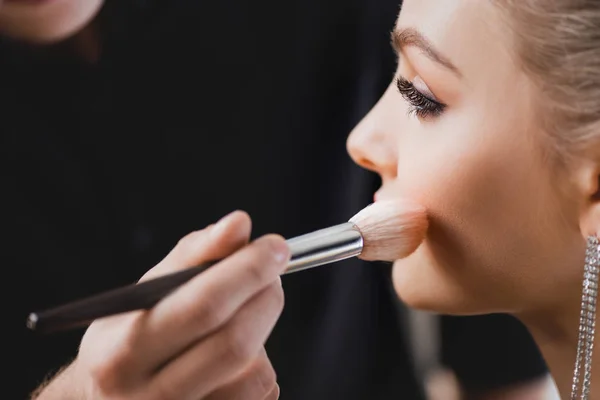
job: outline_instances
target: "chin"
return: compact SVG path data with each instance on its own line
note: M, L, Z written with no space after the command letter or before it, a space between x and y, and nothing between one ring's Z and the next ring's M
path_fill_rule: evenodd
M464 316L477 315L501 312L499 308L493 306L490 300L477 295L468 289L468 285L461 283L458 275L452 274L452 269L444 267L424 257L420 250L405 259L399 260L394 263L392 277L394 289L400 300L409 307L419 310L438 314Z
M17 40L34 44L52 44L63 40L77 33L92 21L101 8L104 0L40 0L39 3L26 4L16 1L3 4L0 10L0 32L5 35Z

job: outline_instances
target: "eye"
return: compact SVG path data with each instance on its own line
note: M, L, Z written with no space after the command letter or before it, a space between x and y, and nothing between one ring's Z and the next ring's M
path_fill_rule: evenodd
M419 118L425 119L429 117L437 117L442 114L446 107L446 105L429 97L417 89L412 82L409 81L402 77L398 77L396 80L396 85L400 93L410 106L409 110L409 114L414 112Z

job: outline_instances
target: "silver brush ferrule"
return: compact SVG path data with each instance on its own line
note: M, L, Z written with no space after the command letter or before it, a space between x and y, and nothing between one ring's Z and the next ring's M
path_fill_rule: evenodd
M348 222L295 237L287 240L291 253L291 259L284 274L287 274L322 265L339 261L360 255L363 248L363 237L357 226L350 222Z

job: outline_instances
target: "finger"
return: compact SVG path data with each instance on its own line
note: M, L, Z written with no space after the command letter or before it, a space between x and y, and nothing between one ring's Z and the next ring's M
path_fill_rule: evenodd
M251 222L247 214L240 211L236 211L224 217L216 224L190 234L183 238L171 252L154 268L147 273L140 281L151 279L160 275L188 267L206 260L223 258L248 243L250 234ZM122 339L114 343L108 356L106 348L98 347L98 352L103 350L104 354L100 354L98 359L109 359L110 363L100 369L100 375L111 376L111 371L121 369L128 372L114 377L119 380L135 379L141 375L147 375L149 370L155 369L159 365L144 365L152 361L143 356L155 347L143 347L148 345L160 347L160 339L166 335L172 335L174 331L166 332L150 341L143 339L158 333L145 331L145 322L149 313L141 310L134 312L110 317L95 321L86 333L90 341L103 340L106 332L112 328L123 331L123 326L127 327Z
M213 392L208 396L203 400L233 400L237 399L262 400L272 392L276 386L276 375L266 352L263 347L260 352L258 358L249 365L234 381L229 383Z
M272 391L263 399L266 400L278 400L280 396L280 388L278 384L276 384Z
M259 292L278 279L289 258L289 249L284 239L276 235L268 235L255 241L188 282L160 302L146 314L141 332L135 344L142 353L146 349L154 349L150 352L146 351L139 361L149 366L160 366L201 338L226 323L242 305Z
M272 284L262 291L241 308L239 312L223 327L189 349L183 354L168 364L155 375L148 386L149 394L160 394L161 398L194 399L202 398L216 389L230 382L238 375L256 358L273 328L283 308L283 290L279 281Z
M222 259L248 243L251 231L251 220L247 213L240 211L234 211L223 218L215 224L209 226L202 230L193 232L182 238L170 253L158 264L144 275L139 281L143 281L200 264L204 262Z

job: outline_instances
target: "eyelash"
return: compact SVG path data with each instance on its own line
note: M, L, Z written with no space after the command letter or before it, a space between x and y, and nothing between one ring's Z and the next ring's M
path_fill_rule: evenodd
M446 105L428 97L416 89L412 83L401 77L396 78L396 85L398 90L405 100L410 104L409 113L415 113L420 118L425 119L429 117L437 117L442 114L446 107Z

